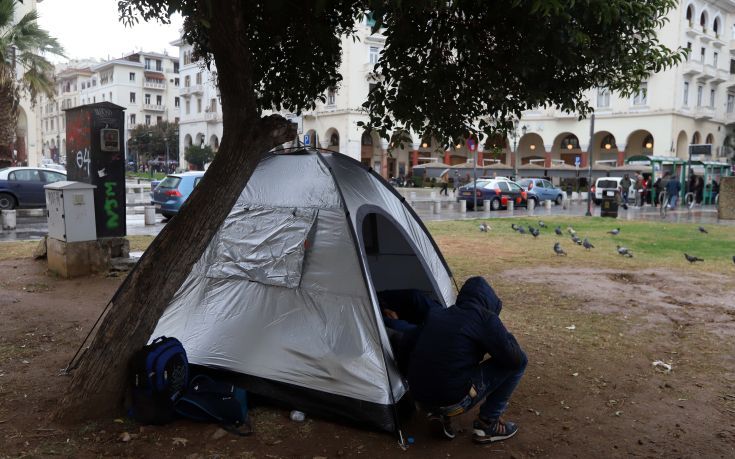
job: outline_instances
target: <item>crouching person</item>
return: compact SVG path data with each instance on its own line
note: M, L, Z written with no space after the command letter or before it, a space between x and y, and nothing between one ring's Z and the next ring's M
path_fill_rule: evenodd
M473 439L480 444L503 440L512 437L517 431L517 425L501 418L508 405L508 401L524 373L527 363L526 356L512 334L508 332L499 317L503 303L483 277L469 278L460 291L455 305L445 309L431 311L418 338L409 364L408 377L409 386L414 398L427 413L431 430L434 435L449 439L454 438L455 434L451 424L451 417L464 413L481 402L478 418L473 422Z

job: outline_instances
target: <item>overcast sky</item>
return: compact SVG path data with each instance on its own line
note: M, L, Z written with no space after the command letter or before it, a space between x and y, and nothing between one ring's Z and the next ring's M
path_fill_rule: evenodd
M178 14L173 17L171 25L163 25L156 22L148 23L142 22L132 27L125 27L119 20L117 8L117 0L45 0L37 4L40 25L60 41L68 59L79 59L94 58L100 59L117 58L128 52L140 50L158 52L168 51L169 55L178 55L178 49L168 44L177 38L182 24L182 19ZM49 56L53 62L63 62L67 59Z

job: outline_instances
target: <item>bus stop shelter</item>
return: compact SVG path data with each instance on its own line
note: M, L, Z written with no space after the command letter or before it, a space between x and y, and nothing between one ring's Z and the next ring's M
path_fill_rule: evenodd
M669 172L672 176L677 178L681 185L681 196L683 199L685 192L686 166L687 161L677 157L669 156L635 155L626 159L626 165L642 167L641 172L645 172L650 171L651 175L651 182L655 183L657 179L663 177L664 173ZM655 189L651 189L653 203L657 199Z
M718 180L723 176L728 176L732 173L731 165L728 163L715 161L691 161L690 165L692 170L688 171L687 175L691 175L692 171L695 166L699 166L703 168L704 172L703 180L705 185L702 198L705 205L714 203L714 194L712 188L712 181Z

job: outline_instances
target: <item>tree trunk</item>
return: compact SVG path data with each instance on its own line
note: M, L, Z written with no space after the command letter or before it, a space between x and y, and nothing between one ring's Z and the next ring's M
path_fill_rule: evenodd
M13 154L16 128L17 126L17 105L14 97L15 95L14 88L10 86L0 87L0 168L11 166L13 162Z
M243 31L246 24L235 0L210 2L218 23L210 31L211 44L219 72L219 85L222 98L224 129L219 151L200 184L194 190L179 214L167 224L145 253L113 298L112 304L71 378L71 383L56 414L58 421L74 421L119 413L124 394L130 356L146 343L166 307L228 214L258 164L262 154L276 146L294 138L295 128L280 116L259 117L251 78L250 53Z

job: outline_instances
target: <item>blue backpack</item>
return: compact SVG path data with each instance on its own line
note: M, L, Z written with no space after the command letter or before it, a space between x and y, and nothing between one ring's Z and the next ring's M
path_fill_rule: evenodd
M188 362L186 353L180 341L175 338L161 336L135 353L131 359L130 370L132 393L132 405L130 411L131 417L144 424L165 424L176 418L174 406L177 400L183 395L187 388L189 373Z

